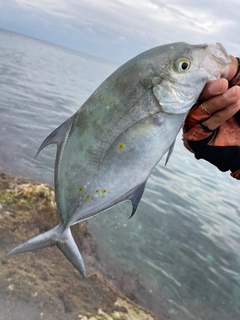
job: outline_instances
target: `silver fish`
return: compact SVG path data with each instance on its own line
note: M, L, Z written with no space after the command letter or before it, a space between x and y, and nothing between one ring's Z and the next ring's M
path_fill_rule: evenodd
M25 242L9 252L7 256L50 246L56 245L85 278L86 274L84 262L70 231L71 226L123 201L130 200L132 204L132 216L135 212L144 190L147 180L153 169L168 150L169 158L173 148L175 139L182 125L189 110L197 100L204 86L208 81L227 76L230 60L227 53L221 44L211 45L191 45L184 43L173 43L154 48L142 53L126 63L105 80L74 115L67 120L48 136L40 147L37 154L46 146L53 143L57 144L57 150L55 168L55 190L57 207L60 217L60 224L54 228Z

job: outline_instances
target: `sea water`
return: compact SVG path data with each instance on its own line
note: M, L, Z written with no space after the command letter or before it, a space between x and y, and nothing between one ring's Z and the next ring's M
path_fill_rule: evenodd
M175 320L188 320L192 319L207 320L240 320L240 221L239 182L231 178L228 173L222 173L206 162L196 160L192 154L185 150L179 137L167 167L162 160L150 177L141 203L134 217L128 221L131 210L130 203L121 204L89 220L91 230L98 242L100 255L111 257L120 265L125 266L139 274L147 284L149 292L149 308L159 314L164 314L166 319ZM46 136L77 110L103 80L115 70L118 65L89 56L1 30L0 35L0 171L36 179L53 186L53 173L55 153L56 148L51 146L43 150L37 160L33 161L36 151Z

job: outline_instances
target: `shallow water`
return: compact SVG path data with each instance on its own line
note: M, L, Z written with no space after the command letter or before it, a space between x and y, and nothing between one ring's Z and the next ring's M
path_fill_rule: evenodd
M238 190L240 184L231 178L228 173L222 173L203 161L198 161L182 147L180 136L171 159L165 168L163 160L156 168L150 178L140 206L134 217L128 221L131 210L130 204L126 203L117 206L90 220L90 227L96 238L103 256L105 251L121 264L126 265L135 270L147 281L153 303L150 308L161 305L167 315L166 319L176 320L205 319L217 320L240 319L240 210ZM40 144L47 135L67 118L74 113L105 78L118 67L111 63L0 30L0 170L14 174L33 178L53 185L53 173L55 146L46 148L34 162L33 159Z

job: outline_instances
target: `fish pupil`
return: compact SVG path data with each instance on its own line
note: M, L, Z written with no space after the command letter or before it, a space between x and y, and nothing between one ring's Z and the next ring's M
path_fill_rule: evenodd
M182 70L186 70L188 67L188 63L187 62L183 62L181 66Z

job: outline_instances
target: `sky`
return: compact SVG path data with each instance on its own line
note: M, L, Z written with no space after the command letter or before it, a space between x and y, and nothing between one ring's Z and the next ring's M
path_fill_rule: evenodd
M183 41L192 44L221 42L229 53L240 57L239 24L240 0L229 0L225 1L219 0L200 1L196 0L118 0L0 0L0 28L8 30L35 38L121 64L140 53L152 47L168 43Z

